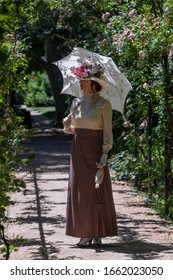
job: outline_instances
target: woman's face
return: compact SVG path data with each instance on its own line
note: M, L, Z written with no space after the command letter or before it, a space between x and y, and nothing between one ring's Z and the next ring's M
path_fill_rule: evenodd
M91 90L91 80L81 80L80 83L80 88L84 91L86 92L90 92Z

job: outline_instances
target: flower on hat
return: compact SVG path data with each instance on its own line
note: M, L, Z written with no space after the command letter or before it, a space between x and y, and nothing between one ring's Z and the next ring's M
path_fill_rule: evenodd
M102 67L98 64L91 64L90 62L86 61L84 62L78 67L74 67L72 70L73 74L79 78L85 78L100 77L103 72L103 71Z

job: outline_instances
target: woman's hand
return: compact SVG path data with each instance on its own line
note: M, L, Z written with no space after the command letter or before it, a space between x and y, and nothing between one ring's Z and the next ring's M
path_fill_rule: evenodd
M65 126L64 128L64 132L68 134L74 134L74 126L73 125L69 125L71 126L66 128Z
M70 130L71 134L74 134L74 125L70 125Z
M69 128L71 124L71 117L68 116L66 117L62 120L62 122L65 128Z

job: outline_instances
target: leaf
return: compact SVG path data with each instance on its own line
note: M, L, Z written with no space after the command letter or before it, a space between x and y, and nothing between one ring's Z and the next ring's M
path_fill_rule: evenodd
M27 159L22 159L21 161L24 166L26 166L31 162Z

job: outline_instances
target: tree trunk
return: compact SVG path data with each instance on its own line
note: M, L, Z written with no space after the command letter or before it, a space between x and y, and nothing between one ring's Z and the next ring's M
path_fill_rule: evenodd
M60 94L62 89L62 78L61 73L57 66L48 64L47 67L47 72L50 82L52 90L52 92L54 100L56 112L56 117L55 115L56 120L54 121L57 121L63 117L65 109L63 96Z
M64 115L65 108L64 101L67 98L60 94L62 89L63 84L63 80L62 75L58 67L52 63L58 60L56 50L56 44L57 44L56 40L55 40L51 38L47 38L46 45L46 60L47 62L46 69L50 82L54 99L56 111L56 120L54 121L57 121L63 117Z
M57 56L56 45L57 44L56 40L55 40L51 38L47 38L45 45L46 52L45 53L45 57L40 57L36 55L36 54L29 50L28 52L28 56L32 58L33 62L42 69L43 69L47 72L52 90L52 93L54 100L56 114L55 112L55 121L56 123L59 119L60 121L64 115L65 107L65 101L67 98L67 96L62 94L63 95L60 94L62 89L63 83L63 81L61 73L58 67L52 63L58 60Z

